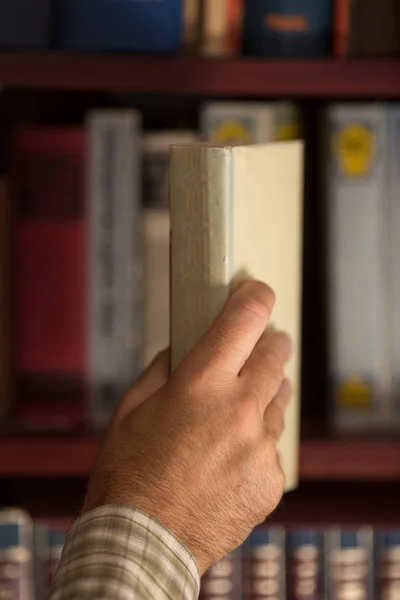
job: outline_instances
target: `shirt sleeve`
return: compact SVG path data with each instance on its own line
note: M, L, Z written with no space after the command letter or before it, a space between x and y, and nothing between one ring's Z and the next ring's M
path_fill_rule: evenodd
M110 505L95 509L85 514L77 520L68 533L62 556L53 583L49 600L106 600L194 600L198 598L200 582L199 574L195 560L189 552L174 535L149 516L138 510L127 507Z

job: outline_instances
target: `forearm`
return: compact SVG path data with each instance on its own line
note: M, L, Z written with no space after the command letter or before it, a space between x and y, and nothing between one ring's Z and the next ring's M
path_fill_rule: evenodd
M167 530L144 513L127 507L105 506L87 513L75 523L68 534L64 550L53 584L49 600L83 600L87 599L140 600L197 600L199 591L199 575L194 559L182 544Z

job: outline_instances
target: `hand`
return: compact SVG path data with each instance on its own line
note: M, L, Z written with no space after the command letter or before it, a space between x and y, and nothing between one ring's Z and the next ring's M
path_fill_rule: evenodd
M254 281L243 283L231 296L210 330L170 377L168 353L161 354L122 401L109 431L92 476L84 507L85 511L104 504L123 504L138 508L155 518L177 536L194 555L201 574L244 541L254 527L265 519L277 506L283 494L285 479L277 458L276 444L283 430L284 412L291 390L284 377L284 366L291 353L291 344L286 334L266 329L275 301L273 292L266 285Z

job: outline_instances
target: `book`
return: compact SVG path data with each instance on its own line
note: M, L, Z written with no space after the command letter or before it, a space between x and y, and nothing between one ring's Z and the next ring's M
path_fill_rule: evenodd
M395 529L391 530L379 530L375 531L375 556L374 554L375 580L374 599L379 600L384 600L390 598L394 598L399 594L400 571L400 531Z
M242 598L241 553L239 549L224 558L206 572L201 581L200 593L199 600L241 600Z
M165 52L175 52L180 49L183 35L183 13L182 0L168 0L145 2L141 0L124 0L120 1L110 0L59 0L58 43L61 48L69 50L94 51L106 51Z
M9 232L10 224L10 217L9 196L7 192L7 184L5 179L0 179L0 422L5 421L10 416L11 406L11 330L10 323L11 319L10 276L10 254L9 250L10 240Z
M52 40L53 34L53 11L54 5L51 0L36 0L33 2L30 0L12 0L12 2L0 2L0 47L9 49L28 48L34 49L45 48L49 46Z
M141 185L140 165L141 161L141 117L135 110L94 110L87 114L88 146L88 226L89 231L87 276L89 281L88 318L88 379L90 391L88 414L88 423L96 428L102 428L107 424L121 396L133 384L140 373L142 365L143 281L142 250Z
M333 426L339 430L359 430L385 428L391 425L391 411L390 390L391 386L389 332L388 229L387 132L387 111L385 105L379 104L333 104L328 112L328 176L327 183L328 205L327 216L328 222L329 374L333 399Z
M286 427L280 445L288 491L297 486L298 476L301 292L302 241L303 143L298 141L271 144L233 147L200 145L173 146L171 150L170 184L171 236L171 360L173 370L201 338L219 313L232 290L232 283L236 275L244 270L253 277L269 284L275 291L278 299L272 318L274 326L287 330L293 341L294 354L287 368L287 374L293 385L293 398L286 416Z
M201 10L201 0L184 0L183 9L184 26L183 41L183 46L188 53L198 52L200 44L201 22L200 16Z
M241 38L240 34L241 30L242 8L243 0L204 0L202 15L202 53L207 56L214 56L225 57L234 55L239 53L241 42Z
M143 256L144 268L144 303L143 364L145 368L158 353L169 346L170 334L170 225L169 208L169 168L170 146L174 144L196 143L197 136L195 131L165 131L146 133L143 137L143 200L144 252Z
M348 57L365 58L369 57L384 58L394 58L400 56L400 6L397 0L382 0L378 3L374 0L336 0L334 10L334 35L333 52L334 56L342 58Z
M332 0L245 0L244 9L243 42L243 53L247 55L279 57L311 57L324 56L329 55L331 48L332 14Z
M326 553L327 587L328 598L335 600L339 598L363 598L363 600L375 600L374 589L374 580L373 557L374 542L373 529L367 526L363 526L354 529L348 528L333 527L326 533Z
M268 103L258 102L211 102L203 106L201 113L201 131L203 140L217 144L228 145L242 145L299 139L301 135L300 116L298 108L295 104L287 102L272 102Z
M32 427L71 428L82 424L84 417L84 400L86 388L86 207L84 187L85 133L81 127L27 127L16 129L12 140L10 194L13 209L12 238L13 290L13 329L15 333L13 347L13 359L16 373L17 417L20 423Z
M287 565L287 596L288 600L324 600L325 596L326 585L325 578L325 531L317 529L298 529L294 530L289 530L286 535Z
M43 600L49 597L51 585L57 569L62 553L66 538L66 532L58 531L49 526L44 522L34 522L33 531L34 575L35 589L35 597L39 600Z
M277 600L286 600L286 534L285 529L279 526L266 527L261 525L255 529L243 545L243 582L244 590L243 599L248 600L258 600L262 598L269 598Z
M11 600L34 600L33 567L33 525L30 516L22 510L18 509L2 509L0 512L0 589L2 597Z
M391 420L397 427L400 422L400 314L399 310L400 302L400 271L398 258L400 251L400 199L399 195L400 185L400 104L393 104L388 109L388 147L387 151L389 186L388 196L389 204L389 230L388 234L389 246L388 254L389 258L389 335L391 371L390 376L391 402Z

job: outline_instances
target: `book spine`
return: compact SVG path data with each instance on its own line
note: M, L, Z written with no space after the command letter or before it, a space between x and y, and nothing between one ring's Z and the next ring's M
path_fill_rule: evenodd
M176 147L171 148L170 179L171 249L171 360L173 370L199 341L221 310L229 294L233 268L230 232L231 206L231 192L229 152L226 148L208 148L204 146ZM213 235L208 235L212 229Z
M33 526L30 517L23 511L16 509L5 510L0 510L0 588L3 597L12 600L34 600L33 545Z
M229 21L228 20L228 4L230 0L220 0L216 3L215 0L204 0L203 19L203 30L202 53L207 56L226 56L228 52Z
M387 266L386 233L387 206L386 157L386 120L385 111L381 106L339 105L331 108L329 115L329 138L328 221L329 335L330 373L333 397L333 421L336 428L349 430L354 429L377 428L388 425L388 388L387 313Z
M18 389L17 417L26 425L68 428L82 424L86 369L85 350L85 287L86 251L84 180L84 131L80 128L22 128L14 134L11 166L12 172L11 179L13 198L13 267L17 276L13 280L13 304L15 312L15 336L14 347Z
M108 113L94 111L88 117L89 139L89 279L90 283L88 312L89 324L89 370L90 392L89 423L97 427L104 427L111 416L120 397L134 382L141 368L142 336L142 290L141 239L139 171L139 116L135 113Z
M243 562L243 566L244 596L245 600L260 600L264 598L273 598L277 600L286 600L286 566L285 561L286 537L284 529L280 527L258 527L252 533L244 545L243 552L244 557Z
M375 534L375 571L376 575L375 582L375 592L374 597L377 600L384 600L388 598L395 597L398 593L400 574L400 530L389 530L385 531L379 530Z
M388 108L388 149L387 153L388 161L389 191L388 195L389 201L389 238L389 292L390 296L389 311L390 360L391 366L391 407L392 418L395 423L399 424L400 420L400 316L399 312L400 302L400 271L398 258L400 254L400 198L399 194L400 186L400 105Z
M357 597L366 600L375 600L374 589L374 543L373 530L369 527L361 527L357 529L347 529L333 528L326 533L326 560L327 582L327 597L331 600L339 598Z
M189 53L193 53L199 51L201 26L200 25L200 0L184 0L183 12L184 14L184 26L183 43L185 50Z
M325 591L325 537L323 531L309 530L301 530L289 531L287 534L287 580L288 584L287 595L288 600L323 600Z
M5 180L0 180L0 422L7 419L9 415L11 407L11 355L10 348L11 344L10 317L11 308L10 295L10 273L9 262L10 258L9 245L10 241L9 236L10 223L9 216L9 200Z
M200 596L200 600L242 600L241 556L240 549L230 554L206 572L201 581Z
M351 21L351 10L352 0L336 0L335 4L334 21L333 44L333 55L339 58L344 58L349 55L350 45Z
M148 52L177 52L181 47L183 35L183 21L182 0L168 0L145 2L138 0L126 2L116 2L112 0L59 0L58 5L58 13L59 17L58 30L59 35L58 43L61 48L88 51L104 50Z
M286 57L302 57L323 56L330 53L332 16L332 0L245 0L245 9L243 46L244 54L252 55Z
M143 363L146 368L158 353L169 346L170 324L170 221L168 208L149 208L144 210L144 330L143 347L144 359Z

